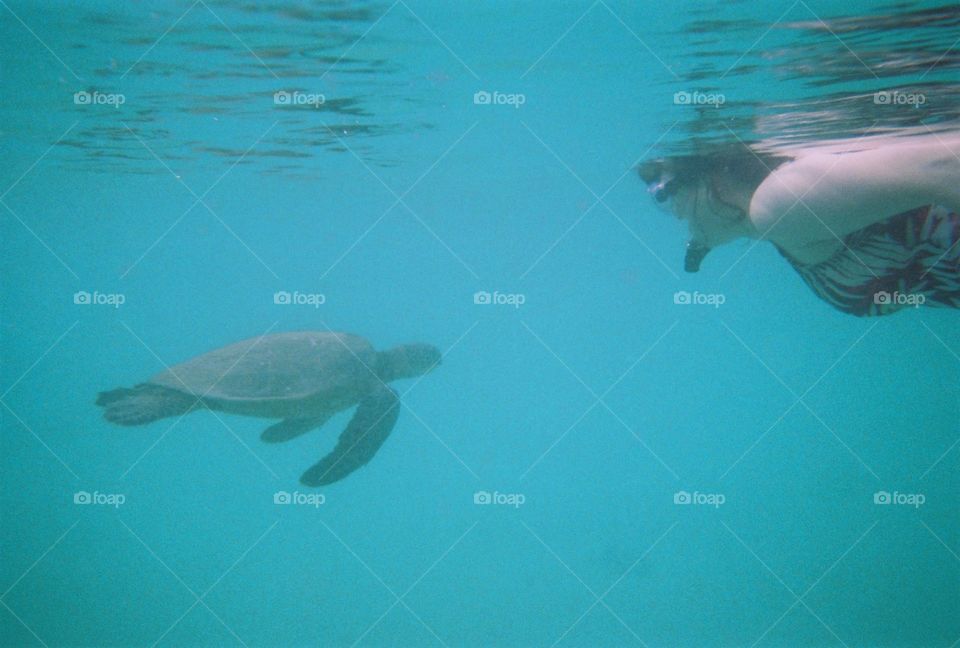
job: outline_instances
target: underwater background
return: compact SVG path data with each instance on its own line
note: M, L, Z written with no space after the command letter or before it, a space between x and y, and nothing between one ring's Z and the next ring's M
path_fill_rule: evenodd
M3 241L0 391L0 643L4 646L956 646L960 638L960 332L955 311L914 308L883 318L852 318L819 301L771 245L743 241L715 250L697 276L682 273L685 226L655 209L635 171L638 162L713 142L775 140L784 144L956 125L960 11L956 4L851 2L368 2L3 2L0 7L0 237ZM282 445L259 442L265 420L201 412L132 429L109 425L93 402L98 392L143 381L166 367L240 339L294 330L349 331L382 349L422 340L444 351L443 365L421 380L396 382L403 404L398 425L372 462L343 481L314 491L298 484L299 475L330 448L352 414L341 413L319 430ZM925 95L924 105L877 105L871 93L896 88Z

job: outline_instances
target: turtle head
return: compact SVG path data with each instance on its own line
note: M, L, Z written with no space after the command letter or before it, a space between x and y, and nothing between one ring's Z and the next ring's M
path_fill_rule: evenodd
M417 343L413 344L403 345L378 354L378 376L385 382L422 375L427 373L440 364L441 360L441 352L435 347L428 344Z

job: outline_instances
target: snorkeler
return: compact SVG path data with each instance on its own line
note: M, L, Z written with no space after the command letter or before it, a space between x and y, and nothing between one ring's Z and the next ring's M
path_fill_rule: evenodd
M880 142L855 141L853 146L821 146L787 154L766 152L742 146L705 155L661 159L641 164L639 171L653 199L690 225L684 269L695 273L712 248L742 237L772 242L818 296L840 310L858 316L884 315L908 306L960 307L960 135L888 138Z

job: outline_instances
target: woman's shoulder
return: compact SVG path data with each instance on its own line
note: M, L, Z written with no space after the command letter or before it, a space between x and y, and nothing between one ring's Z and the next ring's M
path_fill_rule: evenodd
M819 249L851 233L915 208L933 203L955 204L959 201L960 160L946 144L947 140L917 137L862 142L857 146L823 146L799 152L796 158L774 169L756 189L750 203L750 217L759 235L777 242L781 247L799 254L806 248Z

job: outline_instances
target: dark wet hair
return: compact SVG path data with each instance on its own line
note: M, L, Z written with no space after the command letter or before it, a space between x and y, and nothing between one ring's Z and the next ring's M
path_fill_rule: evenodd
M704 177L717 173L733 178L751 190L755 189L771 172L790 158L752 150L748 147L739 143L693 155L665 157L644 162L638 166L638 172L642 180L649 185L661 183L655 195L658 202L662 202L661 195L665 197L674 194L682 186L692 184Z

